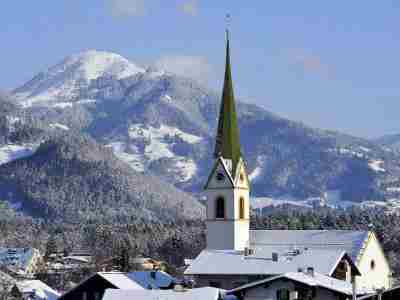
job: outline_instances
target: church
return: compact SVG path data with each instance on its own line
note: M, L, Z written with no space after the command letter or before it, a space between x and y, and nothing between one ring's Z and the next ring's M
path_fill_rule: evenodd
M238 123L234 95L230 57L229 32L227 31L225 75L217 131L214 156L215 162L204 189L207 197L206 248L193 261L186 271L184 275L193 276L198 287L209 286L230 290L279 275L297 272L304 274L315 274L330 281L348 282L358 294L365 294L380 288L387 289L391 287L392 271L375 234L371 231L331 230L250 230L250 191L251 187L244 158L241 151Z

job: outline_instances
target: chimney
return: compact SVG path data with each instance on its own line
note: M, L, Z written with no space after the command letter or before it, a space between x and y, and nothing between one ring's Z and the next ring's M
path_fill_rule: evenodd
M273 262L277 262L278 260L278 253L274 252L272 254L272 260Z
M314 277L314 268L312 267L307 267L307 275L308 275L312 277Z
M248 247L245 247L244 250L244 256L254 255L252 254L254 254L254 250Z

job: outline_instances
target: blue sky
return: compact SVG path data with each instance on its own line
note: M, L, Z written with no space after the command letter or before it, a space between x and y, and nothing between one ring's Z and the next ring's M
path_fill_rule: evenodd
M219 91L223 69L223 58L225 15L228 11L231 15L233 77L237 96L247 101L255 102L278 114L317 127L340 130L357 136L371 137L400 132L400 3L396 1L310 1L294 1L162 0L50 0L32 1L15 0L2 2L0 12L1 69L0 78L0 88L12 89L28 80L35 74L58 62L66 56L87 49L96 49L116 52L140 64L162 64L179 73L183 65L187 73Z

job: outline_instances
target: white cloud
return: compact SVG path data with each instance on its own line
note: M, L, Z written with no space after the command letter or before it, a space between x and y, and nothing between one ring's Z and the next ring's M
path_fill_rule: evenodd
M137 16L141 16L145 14L145 0L107 0L111 13L114 17L120 17Z
M196 16L198 12L198 1L196 0L191 0L183 3L180 8L182 12L188 15L192 16Z
M174 74L194 79L202 84L206 84L212 72L212 66L210 65L205 57L197 56L164 56L157 60L155 64L156 68L165 70Z

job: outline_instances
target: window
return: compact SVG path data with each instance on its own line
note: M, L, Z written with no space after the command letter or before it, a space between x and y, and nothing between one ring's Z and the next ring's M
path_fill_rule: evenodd
M210 281L209 284L210 287L219 288L221 288L221 283L216 281Z
M290 300L290 291L287 289L281 289L277 290L277 300Z
M218 172L216 176L217 181L224 181L225 177L225 176L222 172Z
M225 201L223 197L218 197L216 201L216 218L221 218L221 219L225 218Z
M245 200L242 196L239 200L239 218L241 219L245 219Z
M375 268L375 261L373 260L371 260L370 265L371 270L374 270Z
M240 177L239 178L241 183L243 183L244 179L244 174L242 173L240 173Z

